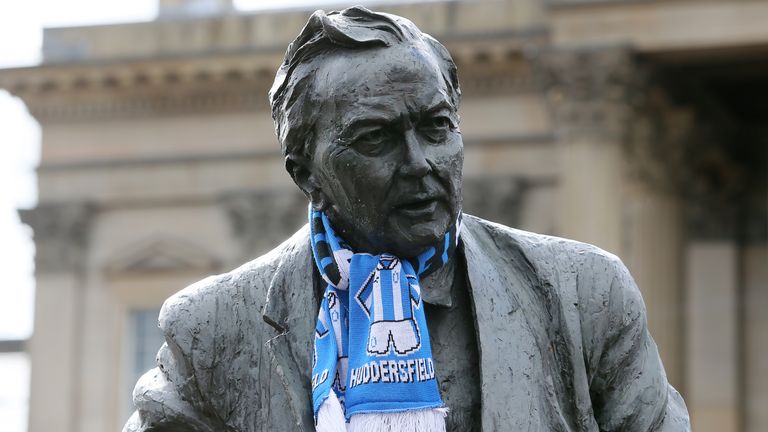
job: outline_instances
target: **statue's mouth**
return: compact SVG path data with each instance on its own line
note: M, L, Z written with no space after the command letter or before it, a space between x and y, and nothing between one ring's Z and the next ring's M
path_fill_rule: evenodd
M403 214L409 217L422 217L431 215L435 212L438 202L438 198L427 197L429 198L418 198L404 203L397 206L396 209L399 213Z

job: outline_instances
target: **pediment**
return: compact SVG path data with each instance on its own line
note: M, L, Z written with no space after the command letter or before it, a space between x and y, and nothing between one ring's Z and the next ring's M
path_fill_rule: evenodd
M188 241L176 238L157 238L135 245L107 262L105 268L108 273L146 273L169 272L198 271L208 271L218 269L221 265L220 260L203 247Z

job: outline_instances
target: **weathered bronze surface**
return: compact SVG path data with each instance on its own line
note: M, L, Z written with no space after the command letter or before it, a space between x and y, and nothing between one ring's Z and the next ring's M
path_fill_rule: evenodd
M648 332L643 299L621 260L591 245L517 230L465 215L460 248L454 261L422 282L439 386L452 413L447 424L450 431L578 430L583 431L684 431L690 429L685 403L667 380L655 345ZM326 211L340 234L358 251L413 256L440 237L460 212L463 153L458 114L460 94L455 65L444 47L402 18L352 7L339 13L316 12L288 51L270 94L278 137L284 151L287 170L314 208ZM167 299L159 319L167 341L158 354L158 366L141 378L133 395L137 410L124 431L314 431L310 383L312 344L321 283L313 265L306 226L275 250L228 273L203 280Z

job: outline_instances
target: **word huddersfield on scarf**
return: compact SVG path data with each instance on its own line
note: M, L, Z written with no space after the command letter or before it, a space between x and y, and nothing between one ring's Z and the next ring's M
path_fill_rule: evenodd
M385 253L378 255L354 252L334 231L327 216L322 212L315 211L310 207L309 214L313 254L318 270L327 284L321 303L316 326L312 380L314 412L317 432L417 430L428 432L444 432L446 411L438 389L421 295L419 280L447 263L457 247L461 224L461 215L437 243L410 260Z
M378 382L405 383L433 380L435 378L433 360L428 357L426 358L420 358L396 361L392 360L386 360L372 361L363 365L362 367L351 369L349 379L349 388L353 388L358 385Z

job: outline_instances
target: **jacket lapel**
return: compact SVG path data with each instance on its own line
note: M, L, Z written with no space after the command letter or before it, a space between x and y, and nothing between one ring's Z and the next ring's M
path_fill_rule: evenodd
M538 285L535 272L506 228L485 222L466 214L462 231L462 241L475 316L480 363L482 414L482 428L487 431L500 430L547 430L540 422L541 398L537 393L542 379L541 369L541 339L536 326L532 326L526 315L532 292L536 290Z
M282 381L288 395L297 430L306 431L314 431L314 425L311 396L312 345L319 300L314 282L314 269L309 238L309 229L307 224L274 253L281 254L269 287L263 313L264 320L280 333L265 344L275 368Z

